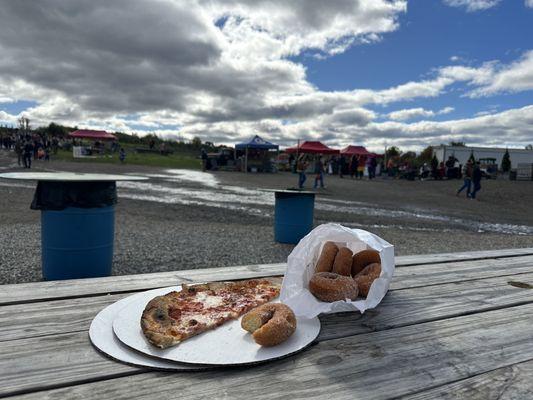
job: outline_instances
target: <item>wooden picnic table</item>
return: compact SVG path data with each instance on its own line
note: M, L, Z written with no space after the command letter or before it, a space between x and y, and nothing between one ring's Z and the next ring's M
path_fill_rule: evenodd
M89 325L96 314L106 306L135 292L186 282L249 278L284 274L285 264L255 265L64 281L43 282L1 286L0 299L0 397L27 399L137 399L203 398L252 399L304 398L339 399L458 399L533 399L533 291L528 284L533 284L533 248L462 253L396 257L396 272L389 292L380 305L362 315L354 312L320 316L322 330L315 343L304 351L287 358L251 367L225 368L191 372L164 372L135 367L111 360L94 349L88 338Z

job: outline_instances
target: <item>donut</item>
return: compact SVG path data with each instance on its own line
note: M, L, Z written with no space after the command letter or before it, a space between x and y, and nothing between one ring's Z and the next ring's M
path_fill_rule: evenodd
M381 263L381 259L378 251L372 249L370 250L364 250L355 254L353 257L351 276L355 276L361 272L367 265L374 263Z
M339 250L336 244L330 241L329 241L324 244L322 251L315 268L315 272L331 272L334 261L338 251Z
M374 280L380 276L381 272L381 264L377 263L372 263L364 268L358 275L354 277L354 280L357 284L359 291L359 295L366 297L368 294L370 287Z
M309 283L309 291L318 299L325 302L331 302L348 299L353 300L357 298L358 292L358 288L355 280L350 277L328 272L322 272L314 274Z
M347 276L351 276L352 263L353 263L352 255L352 251L346 247L341 247L337 253L333 265L332 272L340 275Z
M381 264L379 263L373 263L368 265L358 274L354 277L365 276L370 276L374 278L374 279L379 277L381 273Z
M250 311L244 315L241 321L241 327L245 330L251 333L256 343L262 346L275 346L285 341L295 332L297 324L295 314L287 305L280 303L266 303Z

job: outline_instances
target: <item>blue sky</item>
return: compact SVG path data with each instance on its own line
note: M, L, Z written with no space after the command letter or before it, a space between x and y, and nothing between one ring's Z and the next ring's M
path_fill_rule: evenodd
M352 47L342 54L322 59L308 55L294 57L295 61L302 62L307 68L309 81L321 90L328 91L364 88L375 89L384 89L407 82L431 77L435 68L454 64L469 65L476 67L485 62L496 60L507 64L518 58L524 51L533 48L533 8L525 8L523 1L507 0L488 10L467 13L463 8L450 7L436 0L416 0L408 3L408 12L400 17L400 29L386 34L380 42ZM533 104L533 95L532 91L473 99L461 97L466 85L457 83L452 90L436 98L415 99L374 108L377 112L384 113L400 108L424 107L430 109L440 109L452 105L456 110L445 115L436 116L434 120L445 120L451 117L465 118L487 110L504 110ZM452 57L460 57L453 62Z
M29 118L33 127L55 122L73 126L189 139L195 138L229 145L257 134L287 147L301 140L324 140L329 146L363 145L376 150L392 143L409 150L419 150L426 145L461 140L472 145L522 147L533 142L533 0L271 0L267 1L179 0L116 0L105 4L82 0L66 4L52 0L41 0L38 7L26 2L5 2L0 11L0 124L16 125L21 115Z

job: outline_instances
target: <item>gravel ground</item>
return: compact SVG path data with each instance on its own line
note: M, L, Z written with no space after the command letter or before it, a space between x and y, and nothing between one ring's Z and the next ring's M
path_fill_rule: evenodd
M119 203L116 209L115 253L113 271L116 275L285 261L294 246L275 243L273 236L273 194L256 190L260 188L287 188L295 185L296 176L289 173L267 174L263 175L222 172L207 174L192 171L172 170L140 166L53 162L37 162L35 170L61 170L65 171L129 173L150 176L150 182L140 184L128 183L119 186ZM382 179L370 182L326 177L327 188L318 192L315 210L315 224L338 222L354 227L361 227L375 233L395 245L396 254L416 254L518 247L533 247L533 182L484 181L479 202L455 197L455 191L461 182L412 182ZM35 184L1 180L0 185L0 284L36 281L42 280L40 262L40 213L29 209ZM0 172L20 171L10 153L0 151ZM308 176L309 188L312 176Z

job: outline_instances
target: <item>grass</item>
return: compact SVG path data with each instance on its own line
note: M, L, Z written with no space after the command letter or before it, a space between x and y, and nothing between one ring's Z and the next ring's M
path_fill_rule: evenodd
M134 147L123 146L126 152L125 164L153 166L167 168L190 169L201 169L201 161L196 157L189 153L176 153L168 155L164 155L148 153L136 153ZM52 159L72 162L91 163L97 163L120 164L118 156L118 152L92 158L74 158L71 150L59 150L56 155L51 154Z

